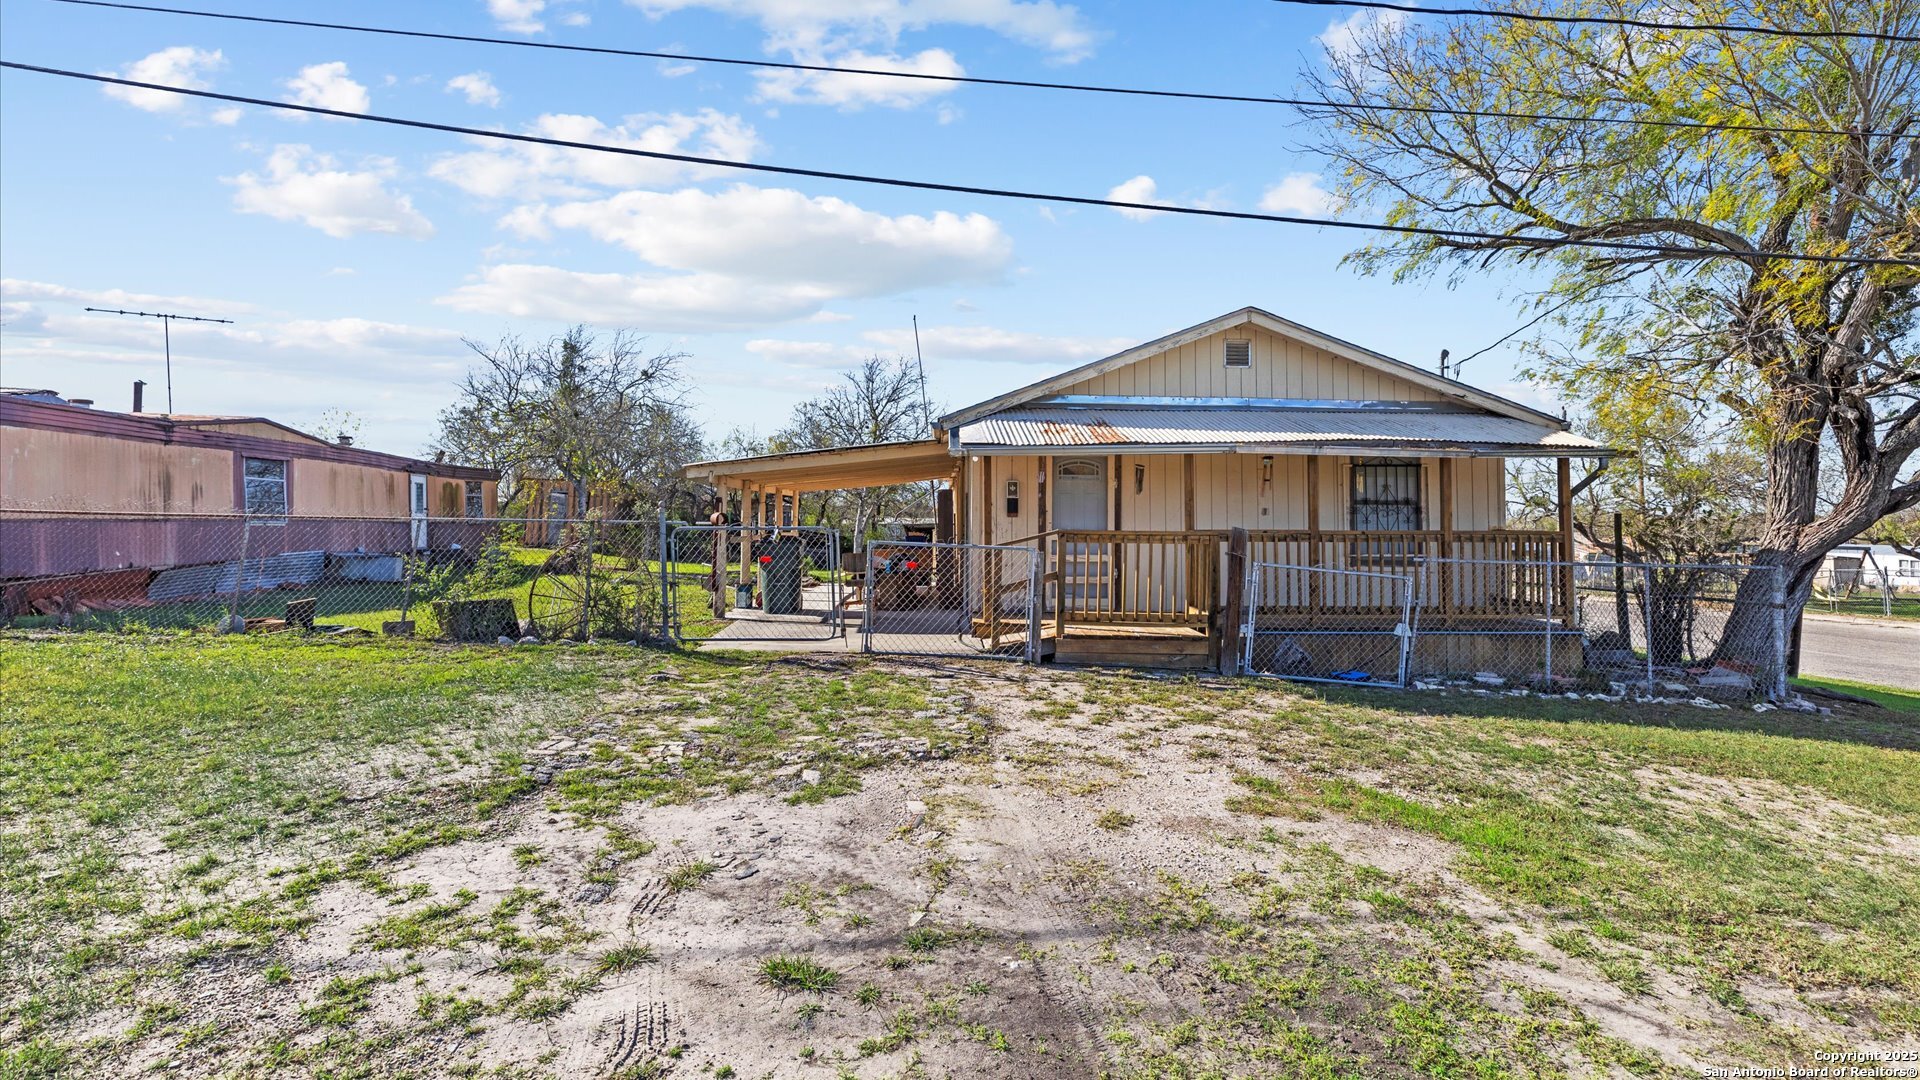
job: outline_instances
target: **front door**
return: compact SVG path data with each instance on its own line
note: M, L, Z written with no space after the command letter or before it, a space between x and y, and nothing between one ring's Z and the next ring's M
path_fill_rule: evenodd
M1110 528L1106 460L1102 458L1063 458L1056 463L1051 507L1053 528L1064 531L1103 531ZM1067 545L1062 562L1065 589L1070 609L1086 610L1103 606L1112 575L1108 544L1072 543Z
M423 474L412 474L410 478L410 499L411 539L412 547L416 550L424 550L428 545L428 492L427 477Z

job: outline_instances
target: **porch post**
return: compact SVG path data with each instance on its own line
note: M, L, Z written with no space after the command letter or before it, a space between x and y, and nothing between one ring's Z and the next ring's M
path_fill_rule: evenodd
M1109 545L1110 599L1109 610L1114 613L1124 612L1126 608L1122 590L1125 576L1122 566L1122 557L1126 549L1116 540ZM1117 534L1122 528L1122 503L1123 489L1120 475L1122 460L1120 454L1109 455L1109 474L1111 513L1111 527Z
M741 531L741 566L738 579L739 584L750 584L750 568L753 564L752 557L752 528L758 515L756 503L758 494L758 485L743 482L741 490L740 522L743 527Z
M1249 541L1248 531L1239 525L1230 528L1225 565L1226 579L1223 585L1224 601L1218 669L1221 674L1230 676L1240 674L1241 650L1245 600L1246 566Z
M1556 460L1559 537L1559 561L1562 565L1558 569L1561 594L1561 612L1566 624L1571 626L1573 606L1574 579L1572 562L1573 544L1573 516L1570 459L1563 457Z
M1306 486L1308 541L1307 566L1318 568L1321 564L1321 504L1320 495L1322 458L1316 454L1306 458ZM1309 573L1308 608L1310 613L1319 613L1321 604L1321 582L1318 575Z
M1450 560L1454 557L1454 459L1447 457L1438 458L1438 498L1440 506L1440 557L1442 561L1439 574L1440 610L1443 616L1451 615L1453 608L1453 587L1454 568Z

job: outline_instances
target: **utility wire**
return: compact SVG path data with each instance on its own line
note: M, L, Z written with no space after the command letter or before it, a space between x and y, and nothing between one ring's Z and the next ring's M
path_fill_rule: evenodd
M54 0L69 5L293 27L623 57L668 60L754 68L868 76L936 83L992 86L1159 98L1428 115L1465 116L1564 123L1589 123L1655 127L1668 129L1838 136L1862 135L1920 140L1920 134L1761 124L1724 123L1494 110L1478 110L1140 88L1092 84L1063 83L838 66L568 44L273 17L98 0Z
M1861 30L1803 30L1745 24L1693 23L1669 23L1625 17L1544 14L1501 9L1441 7L1387 2L1383 0L1272 0L1277 3L1322 7L1354 7L1420 14L1451 16L1481 16L1542 23L1565 23L1630 27L1675 31L1736 32L1805 39L1859 39L1906 43L1920 42L1920 36Z
M1514 243L1537 249L1580 248L1691 259L1760 259L1831 264L1920 268L1920 260L1869 256L1856 257L1762 250L1743 251L1598 239L1578 239L1400 225L1159 204L908 179L731 160L577 141L290 103L0 60L1 68L286 111L511 142L597 152L752 172L970 195L1224 219L1259 221L1455 240L1478 240Z

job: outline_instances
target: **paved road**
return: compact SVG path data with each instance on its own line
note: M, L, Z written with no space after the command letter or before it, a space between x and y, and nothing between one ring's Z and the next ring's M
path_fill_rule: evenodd
M1801 673L1920 690L1920 622L1883 621L1862 617L1807 615L1803 623Z

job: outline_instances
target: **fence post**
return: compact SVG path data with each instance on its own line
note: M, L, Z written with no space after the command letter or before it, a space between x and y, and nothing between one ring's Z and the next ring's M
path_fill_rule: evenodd
M245 571L245 566L249 544L251 522L250 517L243 518L242 540L239 553L239 560L236 567L236 575L229 614L228 625L225 629L229 632L233 631L235 622L241 622L239 610ZM245 630L243 621L240 629Z
M1041 625L1041 605L1040 600L1043 577L1043 554L1037 549L1028 550L1029 576L1027 595L1027 636L1025 662L1033 665L1039 661L1039 641Z
M1654 668L1654 643L1653 612L1651 600L1651 589L1652 573L1649 567L1643 564L1639 568L1641 588L1642 620L1646 646L1646 697L1654 696L1655 683Z
M1892 597L1892 585L1890 576L1886 568L1876 566L1880 579L1883 616L1890 618L1893 614Z
M666 508L663 504L659 513L657 559L657 579L661 597L660 608L661 638L663 642L672 638L672 577L672 569Z
M1245 602L1247 551L1250 536L1244 527L1230 528L1226 560L1225 602L1223 606L1222 639L1219 660L1219 672L1224 675L1240 674L1242 625Z
M1784 567L1772 566L1774 585L1772 590L1773 610L1773 643L1774 675L1770 682L1771 699L1777 701L1785 700L1787 693L1787 670L1785 626L1786 597Z
M874 541L870 538L865 541L865 552L861 571L865 577L863 588L863 611L861 637L863 653L872 653L873 620L876 603L874 561Z

